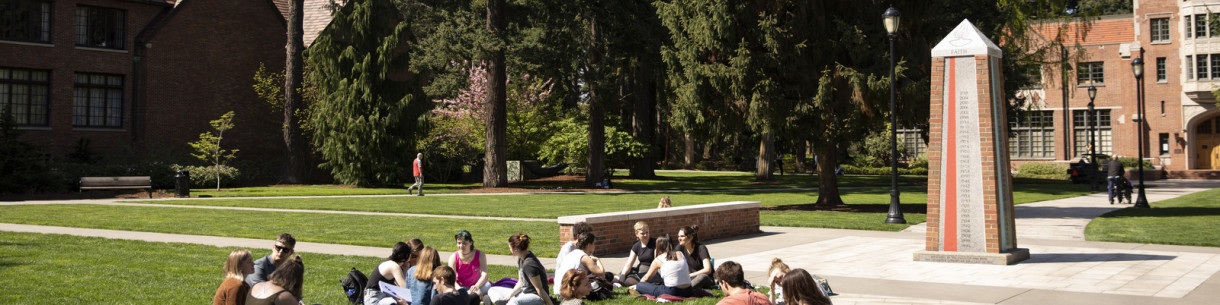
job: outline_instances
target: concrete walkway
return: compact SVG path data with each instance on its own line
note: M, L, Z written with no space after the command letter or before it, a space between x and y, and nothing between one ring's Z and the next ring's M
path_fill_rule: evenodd
M914 262L911 255L924 247L924 234L915 229L910 232L886 232L782 227L761 227L762 234L712 241L707 245L717 262L734 261L742 264L748 280L759 285L765 284L765 272L772 258L780 257L794 268L803 268L827 278L835 291L841 294L832 298L839 305L866 304L1214 304L1220 297L1220 248L1096 242L1083 241L1083 227L1094 217L1126 205L1106 205L1104 196L1092 195L1021 205L1017 211L1019 246L1031 249L1031 259L1012 266L996 266ZM7 224L0 224L0 230L7 231L67 234L110 238L192 243L265 249L270 247L271 241L265 240ZM1149 183L1157 186L1146 190L1150 203L1220 186L1220 181L1192 181L1170 180ZM390 249L300 242L299 252L383 257ZM616 274L625 263L623 255L604 256L604 265ZM489 254L489 264L515 266L515 258ZM543 263L553 269L555 260L543 258Z

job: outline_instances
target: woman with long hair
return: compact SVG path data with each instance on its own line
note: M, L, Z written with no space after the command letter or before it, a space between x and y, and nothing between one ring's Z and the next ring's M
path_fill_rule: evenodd
M682 253L685 255L688 266L693 287L697 289L702 289L711 288L715 285L713 280L714 270L711 262L711 258L706 246L700 243L698 237L699 225L692 225L680 228L678 232L678 239Z
M635 286L635 290L641 294L656 296L667 294L680 297L690 297L693 293L691 279L687 260L681 252L674 249L668 234L664 234L656 240L655 258L644 277ZM649 279L657 275L662 278L663 285L650 284Z
M561 283L560 296L564 299L559 305L582 305L585 297L591 293L592 289L585 271L577 269L567 271L563 276Z
M605 273L605 269L599 258L592 255L596 248L596 236L590 232L586 232L580 234L576 239L575 249L569 252L561 264L556 266L556 276L552 287L554 294L560 294L562 279L559 275L565 274L569 270L581 270L596 277L601 278L606 277Z
M823 294L814 281L811 275L806 270L797 268L790 271L779 281L783 291L783 299L785 304L792 305L831 305L832 303L829 298Z
M277 267L276 271L271 274L268 281L259 283L251 288L251 293L247 296L245 305L299 305L302 298L302 292L304 268L299 255Z
M370 272L364 295L364 305L388 305L395 304L406 305L405 301L397 297L388 294L382 291L379 284L383 282L392 285L405 288L407 287L406 276L411 257L412 249L409 245L403 242L397 242L394 246L391 254L385 261L381 263L371 272Z
M523 233L518 233L511 236L508 240L509 247L512 254L517 257L519 270L518 277L520 279L512 289L501 287L495 287L489 290L484 300L485 303L493 303L497 305L537 305L541 304L550 305L554 304L549 294L546 280L547 272L539 260L529 249L531 238Z
M213 305L244 305L246 297L249 294L250 286L244 282L245 276L254 272L254 267L252 256L249 250L243 249L236 249L231 252L224 265L225 279L214 294Z
M432 274L434 269L441 264L437 250L431 247L425 247L419 251L418 264L409 268L406 273L408 276L406 288L410 289L412 298L411 304L430 304L433 290Z
M488 276L487 260L485 254L474 247L474 241L471 233L465 230L461 230L455 236L455 242L457 246L457 250L448 258L447 265L453 268L456 274L456 284L458 288L466 288L471 297L481 299L491 287L487 280Z
M777 305L783 305L783 289L779 285L784 276L791 271L790 267L779 258L777 257L772 260L771 265L768 270L768 277L767 286L769 287L768 298L769 300Z

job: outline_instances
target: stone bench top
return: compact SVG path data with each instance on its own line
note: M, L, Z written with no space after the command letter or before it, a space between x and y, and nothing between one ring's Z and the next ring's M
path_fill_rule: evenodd
M704 213L753 208L761 208L761 202L757 201L735 201L727 202L680 206L668 208L625 211L582 215L564 216L558 218L558 224L574 224L578 222L583 221L590 223L602 223L618 221L642 219L651 219L663 217Z

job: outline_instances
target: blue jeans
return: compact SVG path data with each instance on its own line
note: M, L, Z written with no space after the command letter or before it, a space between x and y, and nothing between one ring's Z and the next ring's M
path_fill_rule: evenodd
M1112 176L1108 178L1108 194L1109 202L1113 203L1115 198L1118 197L1121 202L1121 189L1120 182L1121 176Z
M665 294L667 294L679 297L692 297L693 291L691 287L681 288L671 287L662 285L658 285L646 282L641 282L636 285L636 289L639 293L656 297Z

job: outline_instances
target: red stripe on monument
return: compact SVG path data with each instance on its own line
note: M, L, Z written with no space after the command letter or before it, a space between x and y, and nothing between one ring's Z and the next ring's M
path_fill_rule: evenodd
M945 94L946 98L944 119L946 148L944 162L946 162L945 183L945 205L943 209L944 220L943 241L944 247L942 251L958 251L957 205L957 191L956 128L956 91L955 58L951 57L947 60L948 84Z

